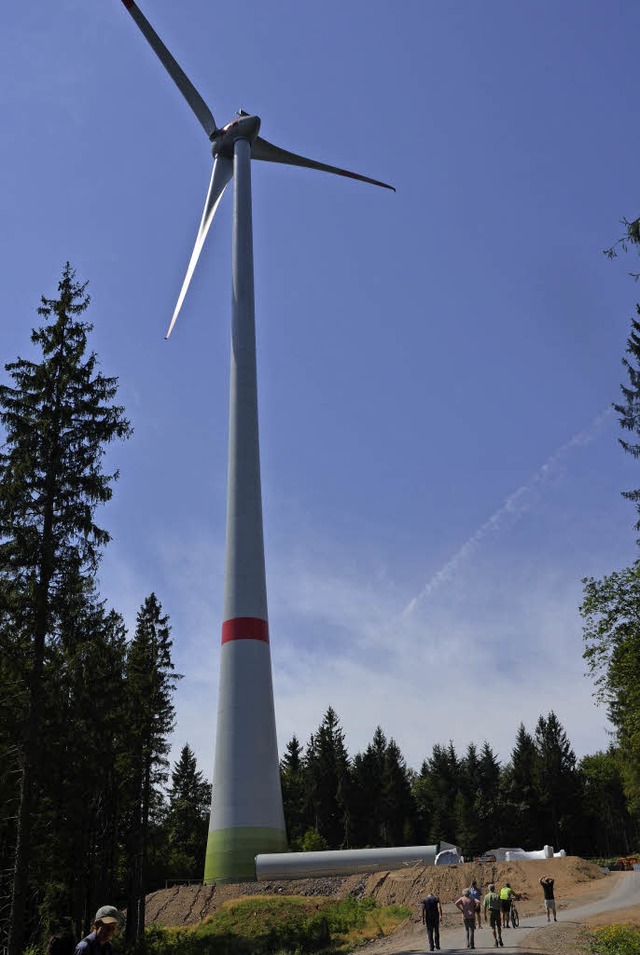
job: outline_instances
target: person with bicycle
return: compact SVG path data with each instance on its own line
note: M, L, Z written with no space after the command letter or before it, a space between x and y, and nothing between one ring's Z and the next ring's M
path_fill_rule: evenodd
M502 917L502 928L510 928L510 917L511 903L513 891L508 881L506 882L499 892L500 897Z
M514 893L511 900L510 913L510 917L511 925L515 930L519 925L519 914L515 905L515 901L520 899L520 895L516 895L516 893Z

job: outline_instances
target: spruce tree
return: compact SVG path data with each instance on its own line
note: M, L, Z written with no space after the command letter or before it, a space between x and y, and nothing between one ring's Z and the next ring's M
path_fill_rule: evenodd
M171 656L172 642L168 616L164 615L157 597L152 593L144 602L137 616L135 635L127 650L126 669L127 723L130 736L128 758L122 767L128 783L129 804L124 834L127 846L127 860L129 874L126 935L128 944L134 942L144 931L149 828L159 791L168 778L169 736L174 726L173 692L179 676L175 673Z
M480 750L478 761L478 774L479 788L474 807L477 818L479 843L487 848L492 841L494 846L504 844L504 811L501 800L501 772L498 760L490 745L485 740Z
M294 773L299 773L302 768L303 749L295 733L288 743L284 754L281 761L281 766L282 770L288 770Z
M542 813L542 821L556 850L563 848L571 853L572 843L576 836L578 818L581 810L581 794L580 779L576 767L576 758L566 733L555 713L551 711L547 717L539 716L535 732L536 761L534 778Z
M211 786L198 769L195 755L187 743L185 744L171 774L171 783L166 829L169 852L169 864L175 878L201 878L204 870L208 823L211 799Z
M10 622L9 651L18 661L19 699L23 705L24 721L20 747L20 777L16 828L8 955L22 955L33 846L31 833L40 781L40 763L43 750L42 725L46 655L66 593L67 580L94 574L109 534L94 522L95 508L109 500L117 473L105 473L102 464L108 442L129 436L131 430L121 407L114 404L118 380L101 375L95 353L88 351L88 337L92 326L80 319L90 304L85 285L79 284L69 263L64 268L55 299L42 298L38 313L44 322L30 337L39 360L21 358L4 366L11 383L0 385L0 417L4 430L4 445L0 453L0 605Z
M416 808L420 837L419 842L429 842L433 826L435 800L429 768L429 762L425 759L422 763L420 771L412 781L412 793Z
M316 734L312 735L306 750L304 770L309 807L313 821L313 827L331 848L345 848L351 845L350 824L351 817L350 794L349 761L344 741L344 734L337 715L330 706Z
M456 798L456 833L455 840L463 849L465 856L477 855L485 848L486 834L479 832L479 816L482 812L484 797L477 746L473 743L469 743L466 753L461 762L461 788Z
M72 917L76 936L86 934L96 910L104 899L117 897L119 856L117 820L123 803L123 785L119 769L127 747L124 677L126 630L121 615L107 609L91 593L78 599L61 620L60 640L50 665L55 676L47 700L50 743L43 759L49 794L55 798L52 816L55 820L49 839L43 841L49 858L37 861L39 872L45 873L51 882L65 882L70 898L66 910ZM57 928L51 924L49 935Z
M462 773L461 762L456 753L454 745L451 741L447 747L437 744L433 746L431 757L423 763L420 775L414 788L420 814L427 825L426 836L430 843L437 843L441 841L454 842L456 827L455 797L462 786Z
M527 731L523 723L520 723L516 734L515 744L511 754L510 762L505 769L503 776L503 796L505 804L505 819L506 825L505 840L508 845L521 846L526 849L531 849L537 845L540 828L538 795L535 788L535 779L537 755L533 737Z
M417 810L412 789L412 775L407 767L406 762L395 740L391 738L387 744L384 761L382 798L383 812L383 832L386 840L381 845L398 846L415 844L418 827L417 818Z
M417 807L413 791L414 773L408 768L399 747L393 739L387 740L382 728L378 725L371 742L363 753L356 754L351 771L351 802L353 846L395 846L417 844L419 831Z
M305 779L303 769L303 749L295 734L288 743L280 764L280 772L283 802L288 841L293 850L300 848L302 839L307 829L312 828L313 820L308 819L306 814Z
M354 757L352 770L354 821L354 843L359 846L384 846L389 844L384 830L386 814L385 799L385 760L388 744L382 729L378 725L371 742L363 753L359 753Z

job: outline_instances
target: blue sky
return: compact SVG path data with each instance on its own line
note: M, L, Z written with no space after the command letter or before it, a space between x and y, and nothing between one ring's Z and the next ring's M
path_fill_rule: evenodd
M594 706L581 655L580 580L624 566L636 557L633 508L618 493L640 483L637 467L617 446L617 423L610 410L623 376L620 362L639 289L627 275L638 263L601 255L620 233L619 219L638 215L637 49L640 9L634 2L358 2L322 4L139 0L142 8L223 124L239 107L261 115L263 137L286 148L390 182L398 194L306 170L253 163L253 188L261 442L267 566L277 722L281 749L294 732L305 743L329 704L338 710L352 754L366 746L379 723L417 770L436 742L489 742L506 761L520 720L532 729L539 714L555 709L579 756L607 745L605 713ZM106 373L117 375L135 436L109 456L122 475L103 521L115 537L102 564L102 591L132 624L142 599L153 589L172 619L179 683L175 748L191 743L207 776L212 769L224 551L230 287L230 195L224 197L172 340L163 340L199 221L212 163L205 135L118 0L36 0L4 6L0 15L1 189L2 359L26 353L40 293L52 296L65 259L90 283L95 345Z

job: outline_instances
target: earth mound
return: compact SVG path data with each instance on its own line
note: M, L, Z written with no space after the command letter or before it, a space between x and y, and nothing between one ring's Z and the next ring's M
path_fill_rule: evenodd
M168 926L194 925L228 901L248 896L280 896L285 895L335 897L373 897L379 905L399 904L407 906L414 914L410 922L421 921L420 901L430 890L440 897L445 915L444 924L460 917L453 903L474 878L484 891L489 882L495 882L498 889L508 881L519 898L518 907L522 915L542 912L542 892L538 880L549 873L555 880L555 893L559 910L576 897L588 899L590 883L597 892L601 887L595 884L606 877L599 867L578 857L566 857L561 859L484 863L475 862L449 866L409 867L391 872L385 871L369 875L207 886L197 885L176 885L150 894L146 901L146 923Z

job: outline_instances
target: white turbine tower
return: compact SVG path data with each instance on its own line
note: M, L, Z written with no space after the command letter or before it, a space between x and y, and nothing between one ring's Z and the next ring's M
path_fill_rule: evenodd
M240 111L235 119L219 129L209 108L133 0L121 0L181 92L210 139L214 159L211 180L195 245L167 334L172 331L220 199L229 181L234 177L232 257L232 319L226 550L220 681L211 813L204 877L205 884L255 879L255 855L287 850L279 772L271 668L266 590L259 457L250 168L250 159L301 166L352 178L393 190L385 183L291 153L259 137L260 118Z

